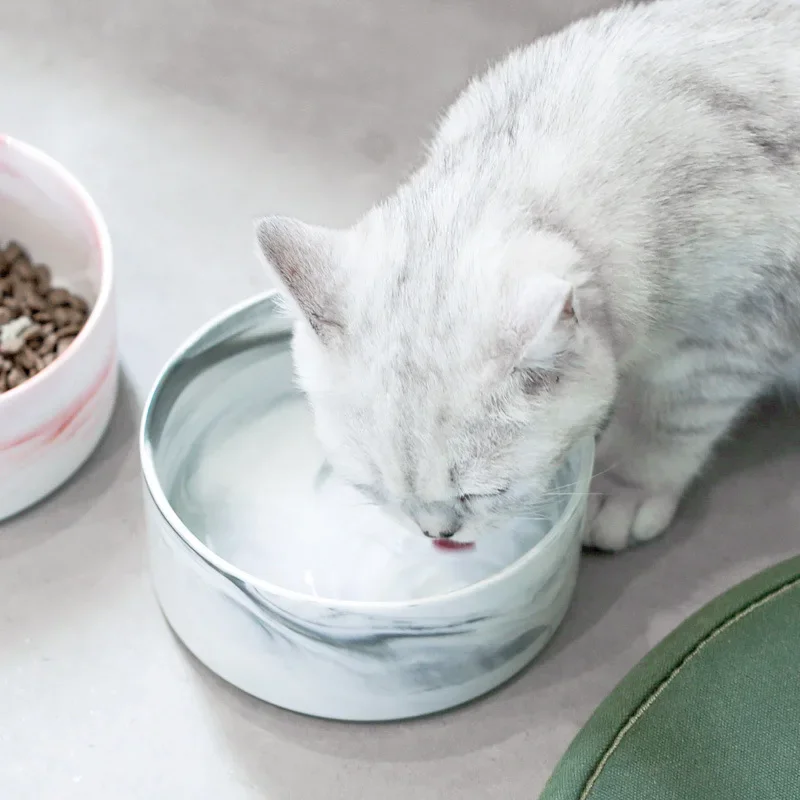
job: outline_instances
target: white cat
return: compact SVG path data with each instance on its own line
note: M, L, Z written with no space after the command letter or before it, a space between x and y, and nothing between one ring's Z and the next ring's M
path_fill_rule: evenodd
M352 229L334 232L278 217L258 223L259 245L297 316L295 353L298 376L314 407L318 434L338 471L376 499L403 508L428 536L472 539L505 516L535 509L558 461L577 438L603 429L587 544L612 551L654 537L668 527L684 490L701 469L716 441L764 389L797 370L800 347L800 3L789 0L666 0L607 11L519 51L472 83L447 113L423 166Z

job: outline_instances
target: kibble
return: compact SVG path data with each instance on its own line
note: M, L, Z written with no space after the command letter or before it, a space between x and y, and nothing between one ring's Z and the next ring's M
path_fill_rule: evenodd
M54 352L59 338L57 334L54 332L47 335L44 339L42 345L38 351L42 354L48 354Z
M67 336L58 340L56 347L56 354L60 355L71 345L74 340L75 336Z
M57 288L49 291L47 298L48 301L51 306L64 306L69 305L71 295L66 289Z
M26 259L20 258L11 266L17 279L22 283L28 283L35 280L35 273L33 265Z
M14 366L8 373L6 377L6 382L9 390L15 388L23 383L28 377L23 369L16 366Z
M0 343L0 352L4 355L15 355L22 351L24 344L23 340L18 337L16 338L9 338L7 341Z
M34 267L35 276L38 290L40 294L46 294L51 289L51 272L48 266L43 264L39 264Z
M86 300L64 288L53 285L52 271L48 265L33 262L22 244L12 241L0 250L0 394L15 388L44 369L68 349L86 322L91 310Z

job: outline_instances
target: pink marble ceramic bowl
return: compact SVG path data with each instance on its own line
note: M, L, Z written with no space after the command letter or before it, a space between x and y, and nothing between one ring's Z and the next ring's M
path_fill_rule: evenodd
M47 263L52 269L54 284L82 294L93 307L88 322L70 347L48 367L18 387L0 394L0 520L14 515L47 496L69 478L92 453L108 425L115 399L118 379L111 243L106 225L94 201L76 179L58 162L32 147L8 137L0 136L0 241L18 240L37 262Z

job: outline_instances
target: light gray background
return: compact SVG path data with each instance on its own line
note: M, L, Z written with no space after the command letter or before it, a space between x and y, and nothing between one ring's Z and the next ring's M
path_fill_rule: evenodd
M353 726L306 719L252 701L214 678L182 650L159 615L146 575L135 435L141 401L158 369L181 340L210 316L267 284L252 253L251 218L260 213L279 211L326 223L346 223L383 194L413 164L439 110L474 71L505 51L600 5L596 0L82 0L0 0L0 128L47 150L79 174L106 213L116 248L120 338L125 379L111 431L96 455L70 485L43 505L0 528L0 795L6 800L221 798L228 800L320 800L472 798L534 799L565 747L593 709L643 654L692 611L736 581L798 550L798 414L769 408L719 460L716 481L698 488L668 540L616 558L586 557L574 606L562 631L534 668L495 695L457 712L407 725Z

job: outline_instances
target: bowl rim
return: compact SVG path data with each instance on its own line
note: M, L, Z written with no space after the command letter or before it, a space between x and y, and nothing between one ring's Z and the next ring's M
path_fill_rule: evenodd
M37 163L53 173L82 206L94 231L99 258L100 276L100 286L97 296L84 325L77 335L73 344L41 371L18 386L0 394L0 408L4 403L15 401L44 383L48 378L66 365L98 325L98 321L111 301L113 280L113 254L110 234L104 217L97 204L82 183L61 163L43 151L25 142L4 134L0 134L0 147L16 151L30 161Z
M155 467L153 450L149 437L152 415L161 393L171 374L179 365L187 352L222 323L256 305L268 301L273 302L280 292L273 289L258 294L234 305L216 315L187 338L172 354L160 371L147 397L139 430L140 463L146 490L160 515L178 537L203 561L220 574L245 583L265 594L298 603L309 603L335 610L378 613L404 610L453 601L505 580L522 569L552 547L566 535L567 525L574 515L580 502L587 494L594 464L594 439L590 436L583 437L575 446L581 449L581 462L573 494L558 521L539 542L523 555L501 570L479 581L449 592L410 600L364 601L322 597L285 588L254 575L224 559L195 536L179 517L171 505L162 487Z

